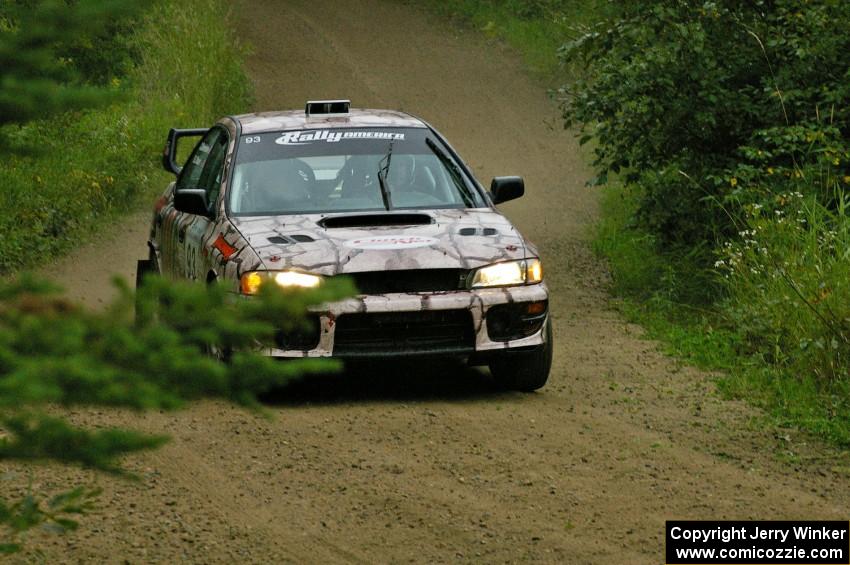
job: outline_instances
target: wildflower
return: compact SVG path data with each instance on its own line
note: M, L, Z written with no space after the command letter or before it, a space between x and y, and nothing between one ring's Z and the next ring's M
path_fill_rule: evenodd
M738 181L736 177L732 177L730 180L730 184L732 187L736 187L738 183Z
M772 175L774 173L774 169L772 167L768 167L767 169L767 173L768 175Z
M843 181L847 184L850 184L850 175L847 175L843 177Z

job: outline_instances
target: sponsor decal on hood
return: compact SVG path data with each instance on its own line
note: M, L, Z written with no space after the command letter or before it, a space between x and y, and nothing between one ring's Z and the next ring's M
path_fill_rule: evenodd
M373 236L348 240L343 243L345 247L357 249L386 250L407 249L432 246L439 243L438 239L432 237L422 236L388 235L386 236Z

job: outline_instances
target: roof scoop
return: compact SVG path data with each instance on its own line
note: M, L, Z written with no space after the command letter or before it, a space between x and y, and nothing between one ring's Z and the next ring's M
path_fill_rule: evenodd
M429 214L413 213L376 213L372 214L362 214L342 215L326 217L316 223L325 229L344 228L422 225L428 225L434 223L434 219Z
M307 101L305 109L305 113L307 117L314 116L323 116L327 117L340 116L348 116L350 109L350 100L344 100L325 100Z

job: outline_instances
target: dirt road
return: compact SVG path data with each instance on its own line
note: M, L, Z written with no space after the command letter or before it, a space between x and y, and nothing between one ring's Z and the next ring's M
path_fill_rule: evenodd
M255 47L249 67L257 88L257 108L298 108L309 98L350 97L356 106L400 108L422 116L444 132L485 181L497 174L524 174L529 195L503 208L541 248L553 299L557 349L550 384L536 394L500 393L492 388L485 372L457 367L385 367L380 374L347 374L305 381L268 401L276 419L266 420L220 402L204 402L181 413L136 415L111 411L79 411L75 418L91 424L125 424L173 434L173 441L159 452L130 459L128 466L143 476L139 484L99 477L106 490L101 514L85 519L80 532L66 537L36 536L48 562L371 562L528 561L578 563L660 563L665 519L797 518L846 519L850 500L847 455L834 455L793 432L777 437L757 424L758 413L740 403L718 400L709 377L669 360L610 309L605 272L589 251L585 232L595 213L595 195L582 184L588 174L573 137L559 128L557 111L540 85L526 75L517 56L475 34L451 27L407 4L375 0L353 2L252 0L240 10L239 35ZM105 281L113 270L129 276L143 249L146 214L139 215L133 228L60 263L54 270L75 295L95 304L109 296ZM95 475L54 469L38 473L38 486L54 489Z

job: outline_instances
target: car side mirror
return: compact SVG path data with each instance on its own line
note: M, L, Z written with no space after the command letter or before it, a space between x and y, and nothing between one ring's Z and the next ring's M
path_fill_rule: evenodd
M524 180L518 176L504 176L502 177L496 177L492 180L490 190L491 198L494 204L498 204L519 198L524 195Z
M176 160L178 141L184 137L198 137L205 134L210 130L207 128L183 129L170 128L167 140L162 157L162 164L164 169L168 172L178 175L183 166L178 165Z
M175 191L174 196L174 208L180 212L209 217L210 215L206 191L202 189L184 189Z

